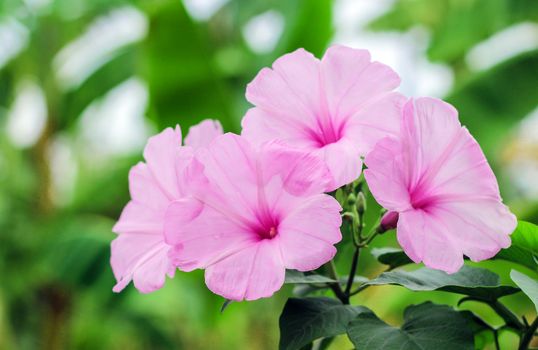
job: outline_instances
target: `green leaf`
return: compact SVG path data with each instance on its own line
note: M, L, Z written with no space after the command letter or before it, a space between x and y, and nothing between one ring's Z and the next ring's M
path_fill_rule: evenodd
M327 283L336 282L336 280L317 274L306 274L302 272L295 270L286 270L285 283L290 284L322 284Z
M501 250L495 257L495 259L501 259L520 264L536 271L538 264L538 226L528 222L523 221L519 221L516 229L511 236L512 243L509 248Z
M510 274L511 279L515 282L534 304L536 309L538 313L538 282L524 274L519 272L513 269Z
M394 271L382 273L379 277L365 283L371 285L397 285L405 287L413 291L442 291L467 295L488 300L495 299L518 292L520 289L509 286L500 285L500 280L498 275L486 269L463 266L459 271L453 274L448 274L442 271L425 268L412 271Z
M389 269L393 269L401 266L413 263L413 262L402 250L397 248L386 247L384 248L375 248L371 250L371 254L381 263L389 266Z
M364 312L360 314L348 326L348 335L357 349L409 350L424 349L448 350L457 349L474 349L474 340L473 333L467 318L450 307L443 305L437 305L428 302L408 307L404 312L404 323L401 328L392 327L381 320L372 312Z
M366 311L366 308L359 306L344 305L340 301L329 298L322 297L318 298L290 298L287 302L281 315L279 323L280 331L280 339L279 350L291 350L300 349L304 346L319 338L325 337L329 337L345 333L348 323L359 314Z

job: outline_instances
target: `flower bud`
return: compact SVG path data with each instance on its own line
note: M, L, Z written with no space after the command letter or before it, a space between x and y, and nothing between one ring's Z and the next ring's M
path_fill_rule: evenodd
M350 193L347 199L347 205L348 207L352 207L356 204L357 200L357 197L352 193Z
M359 214L363 214L366 210L366 199L363 193L364 192L359 192L357 196L356 205L357 211Z
M399 216L398 212L390 211L384 214L381 220L378 230L378 232L383 233L389 230L393 229L397 227L398 218Z

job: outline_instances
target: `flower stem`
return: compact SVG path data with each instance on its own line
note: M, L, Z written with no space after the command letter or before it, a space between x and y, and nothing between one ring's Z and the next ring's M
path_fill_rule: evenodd
M352 261L352 263L345 291L345 293L348 297L349 298L354 280L358 264L358 262L360 254L360 248L356 246Z
M324 265L328 273L330 278L334 279L337 282L329 283L328 285L338 299L344 304L349 304L349 296L346 295L343 291L340 285L339 278L338 274L336 270L336 267L333 260L332 260Z
M538 316L527 328L521 337L519 345L518 350L525 350L529 348L530 342L531 342L535 332L538 328Z

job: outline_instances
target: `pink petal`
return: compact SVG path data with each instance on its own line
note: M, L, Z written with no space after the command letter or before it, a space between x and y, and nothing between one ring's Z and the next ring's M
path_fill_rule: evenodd
M390 92L379 97L368 103L350 118L345 129L345 134L348 138L360 141L358 142L360 154L365 155L372 150L378 141L388 136L399 137L401 124L403 107L407 99L401 94L394 92Z
M184 271L191 271L198 268L205 268L233 254L254 244L259 241L259 237L249 231L248 227L244 227L242 221L238 222L233 219L233 213L223 212L192 198L173 202L167 210L165 222L165 232L166 242L174 246L169 255L174 264Z
M311 133L310 128L300 123L296 123L284 116L268 112L260 108L255 107L248 110L241 122L242 130L241 134L251 142L259 145L269 141L278 140L282 141L291 146L310 150L318 147L318 141L311 137Z
M175 269L171 264L168 258L167 253L169 248L163 241L162 236L140 232L138 233L127 233L121 234L112 242L111 251L111 265L115 276L118 282L113 289L114 292L120 292L133 279L136 288L143 293L148 293L156 290L162 287L165 281L166 274L173 278Z
M428 267L435 269L443 270L448 273L456 273L463 265L463 256L456 240L453 236L454 233L449 231L434 217L422 210L413 210L400 213L397 228L397 237L398 241L408 256L417 263L421 261Z
M164 213L170 200L162 189L147 165L141 162L136 165L137 166L132 167L129 173L129 186L131 197L134 201L152 210L159 211Z
M120 218L113 228L112 231L119 234L124 233L148 233L162 236L164 212L155 210L143 204L131 200L122 211Z
M269 181L273 176L277 175L281 177L284 186L287 191L294 195L320 194L331 184L332 176L324 161L320 158L299 149L289 147L277 142L269 142L263 146L260 152L260 161L259 165L262 169L265 183Z
M364 171L364 175L372 194L378 203L388 210L397 211L402 211L411 207L410 198L407 185L407 173L408 165L402 151L401 145L395 138L386 138L377 143L376 147L365 157L365 164L369 167Z
M438 99L432 98L420 98L415 100L410 99L404 108L404 112L402 128L402 135L404 146L414 160L410 169L410 173L409 184L411 188L417 186L420 181L429 181L429 178L435 176L440 167L444 166L445 161L451 153L454 142L458 137L462 130L458 118L457 111L450 105Z
M345 118L349 117L355 113L361 108L371 99L381 94L391 91L399 85L400 81L399 77L392 69L387 66L377 62L370 62L370 53L366 50L354 49L336 45L329 48L325 54L321 62L321 67L323 86L327 99L328 109L333 117Z
M286 268L295 269L302 271L308 271L316 269L333 258L336 253L336 249L333 245L341 240L341 235L340 231L341 219L340 215L341 207L335 199L327 195L322 194L310 197L302 201L301 205L294 209L282 222L279 226L279 233L278 238L283 261Z
M178 186L177 180L176 165L179 150L181 146L181 131L178 125L175 130L168 128L161 132L161 133L150 138L144 150L144 157L150 172L163 193L171 200L179 198L182 194Z
M276 119L286 120L290 124L299 127L316 125L316 116L319 109L320 86L319 81L319 61L311 54L301 48L291 53L283 56L274 62L273 69L266 68L262 69L251 83L247 87L246 97L248 101L270 114Z
M500 197L499 190L496 178L476 140L472 137L466 129L462 128L454 137L450 145L450 149L445 153L443 165L434 170L430 170L427 185L427 190L429 195L447 199L457 200L474 199L490 199L494 201L500 201Z
M184 141L185 145L195 148L195 149L208 146L212 140L218 136L223 134L223 128L218 120L212 120L206 119L198 124L191 127Z
M263 240L258 243L246 249L240 251L221 260L217 263L207 268L205 275L205 280L208 287L211 291L228 299L237 301L244 300L253 300L271 296L283 286L285 274L285 269L282 263L278 246L274 240Z
M432 214L449 230L463 253L474 261L479 261L491 258L497 254L502 248L510 247L511 241L508 235L514 231L517 225L517 219L508 209L508 208L497 200L479 200L456 202L450 202L442 203L432 210Z
M346 138L343 138L338 141L327 145L313 152L313 154L323 159L329 169L330 169L332 177L332 181L326 189L327 192L332 191L344 185L352 182L360 176L362 168L362 162L355 144L350 140Z
M200 150L196 157L204 169L204 175L212 188L208 189L209 185L197 186L193 189L199 199L209 201L220 208L226 207L232 212L240 213L245 217L254 216L253 208L256 208L257 200L257 191L258 178L256 160L256 149L245 139L237 135L228 133L218 137L206 148Z

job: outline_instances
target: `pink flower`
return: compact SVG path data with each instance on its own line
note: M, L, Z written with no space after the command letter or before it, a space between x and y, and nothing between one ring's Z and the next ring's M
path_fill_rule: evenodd
M259 143L277 139L288 145L306 150L323 160L330 169L333 179L326 190L331 191L356 179L360 174L362 167L360 156L364 156L380 138L399 132L401 109L406 98L392 91L401 83L398 75L387 66L377 62L371 62L369 52L340 46L334 46L329 48L321 61L303 49L285 55L274 62L272 69L264 68L248 86L246 96L255 107L249 110L242 121L243 135L252 142Z
M476 261L492 258L500 249L510 246L510 235L516 227L516 218L502 202L496 179L477 142L459 122L457 112L451 105L434 98L421 98L407 102L404 109L400 138L384 138L365 159L366 166L365 176L372 193L379 203L389 210L399 213L397 225L397 238L407 255L415 262L423 261L426 266L452 273L458 271L463 264L463 254Z
M163 225L164 215L170 202L184 197L189 192L182 180L193 156L193 148L181 146L181 131L178 125L175 130L169 128L154 136L149 139L144 151L144 156L146 163L141 162L132 168L129 174L131 201L127 204L113 230L119 236L112 242L111 263L117 283L112 290L119 293L132 279L136 288L143 293L151 292L162 287L166 276L173 277L176 267L170 263L167 255L170 248L164 241ZM186 140L191 144L201 148L210 141L209 134L213 137L223 130L217 122L204 121L200 124L191 128ZM208 127L208 123L214 123L213 131Z
M173 263L183 270L205 269L205 278L208 288L215 293L232 300L252 300L270 296L282 286L286 268L304 271L315 269L333 258L336 252L334 245L342 238L339 229L341 223L340 206L334 198L320 193L330 179L330 175L320 160L305 153L287 149L276 143L269 143L257 148L238 135L226 134L215 139L208 148L198 152L190 168L192 197L173 202L169 207L166 215L165 230L166 241L175 247L169 252Z

